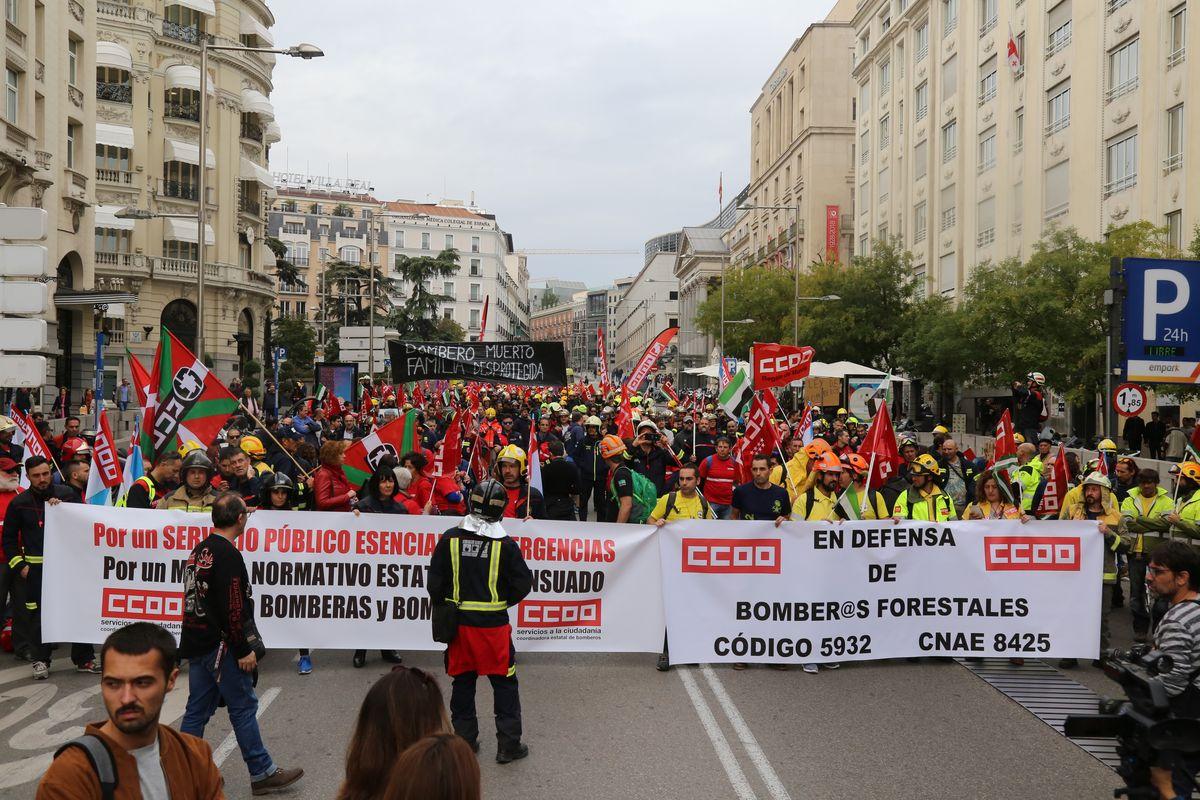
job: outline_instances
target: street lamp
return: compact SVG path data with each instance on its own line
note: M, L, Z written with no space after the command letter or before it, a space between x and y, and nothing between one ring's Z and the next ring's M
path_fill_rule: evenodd
M207 146L207 111L208 51L246 52L279 54L308 60L324 56L324 52L313 44L305 43L286 48L269 48L238 45L219 45L210 43L207 37L200 36L199 128L199 148L201 165L199 171L198 184L199 198L196 216L198 227L197 237L198 241L197 298L196 310L197 316L196 356L203 361L205 355L203 322L204 314L205 243L207 175L206 160Z

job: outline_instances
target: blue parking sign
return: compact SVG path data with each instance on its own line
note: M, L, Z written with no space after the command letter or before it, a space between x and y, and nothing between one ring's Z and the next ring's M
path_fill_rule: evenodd
M1125 288L1123 337L1126 350L1125 369L1127 380L1137 382L1200 383L1200 261L1129 258L1122 261Z

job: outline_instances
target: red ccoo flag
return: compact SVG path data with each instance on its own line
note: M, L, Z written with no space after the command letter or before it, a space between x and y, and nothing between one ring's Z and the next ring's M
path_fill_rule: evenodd
M632 417L632 410L628 394L628 388L623 385L621 393L621 400L619 409L616 416L616 420L618 427L618 436L623 439L634 438L635 432Z
M992 469L997 478L997 482L1001 491L1011 502L1016 503L1017 498L1013 497L1012 488L1012 474L1017 466L1015 431L1009 410L1005 409L996 427L994 460Z
M868 488L880 488L890 480L903 461L899 453L895 432L890 417L890 412L886 404L882 404L871 424L870 428L859 449L859 454L874 465L868 480Z
M435 474L439 476L454 475L458 469L462 458L461 446L463 429L467 422L468 413L464 410L456 412L449 425L441 444L441 450L435 465Z
M597 369L600 382L600 386L601 392L606 393L611 389L611 385L608 371L607 358L604 330L602 327L597 327L598 362Z
M1064 447L1060 444L1050 473L1046 478L1046 483L1040 503L1034 514L1039 517L1046 516L1057 517L1062 507L1063 500L1069 488L1069 472Z

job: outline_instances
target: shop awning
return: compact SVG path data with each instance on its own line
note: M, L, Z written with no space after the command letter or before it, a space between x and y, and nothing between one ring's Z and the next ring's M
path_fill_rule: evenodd
M197 220L166 218L164 222L164 240L184 241L194 243L198 241L197 229ZM215 240L212 227L205 224L205 245L215 245Z
M134 149L134 133L131 127L102 123L96 123L96 143L122 148Z
M200 161L198 145L166 138L164 150L164 162L173 161L199 165ZM206 149L205 160L207 169L215 169L215 155L211 149Z
M94 224L96 228L123 230L133 230L135 221L136 220L116 218L115 214L124 207L114 205L110 206L106 205L95 206L95 220Z
M241 161L240 179L244 181L256 181L266 187L274 187L273 175L265 168L242 156Z
M241 16L241 22L240 33L244 35L251 35L255 36L266 46L274 46L274 40L267 26L263 25L258 19L248 12L243 12Z
M254 113L267 120L274 120L274 115L273 106L265 95L253 89L242 89L242 97L243 113Z
M105 41L97 41L96 46L96 66L101 67L111 67L127 71L132 71L132 59L130 51L122 45L115 42Z

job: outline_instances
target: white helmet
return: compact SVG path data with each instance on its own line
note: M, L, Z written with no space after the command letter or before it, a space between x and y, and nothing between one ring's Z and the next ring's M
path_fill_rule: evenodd
M1026 379L1040 385L1045 385L1045 377L1043 373L1039 372L1029 372Z

